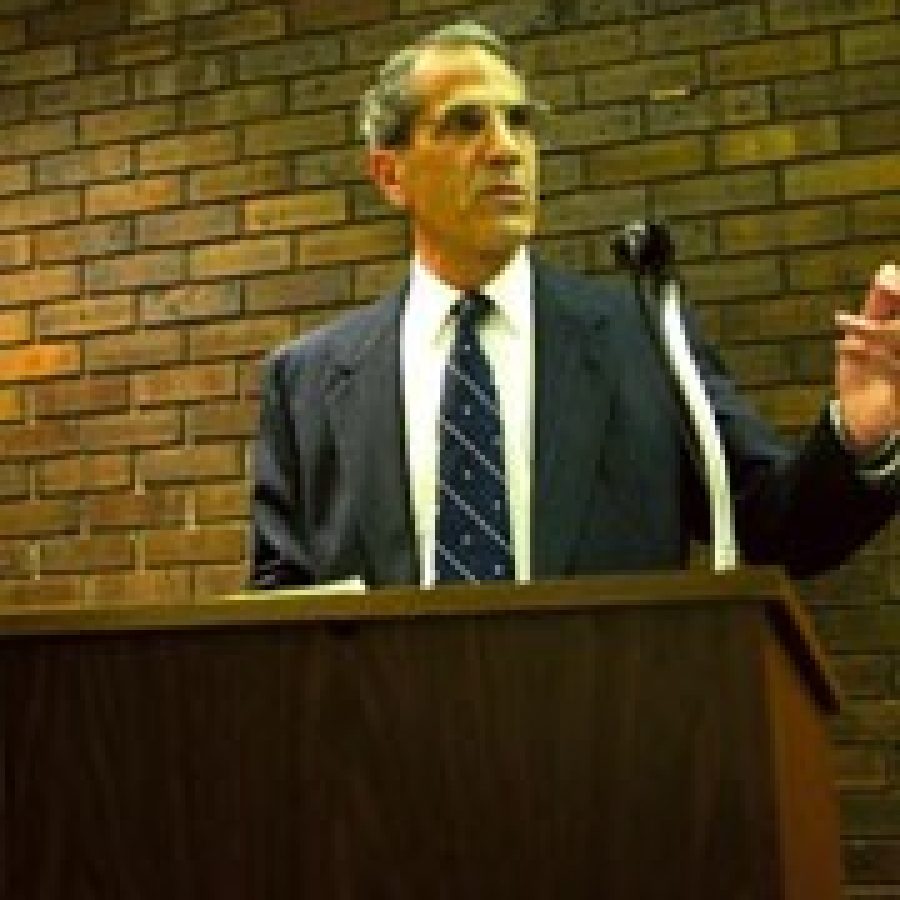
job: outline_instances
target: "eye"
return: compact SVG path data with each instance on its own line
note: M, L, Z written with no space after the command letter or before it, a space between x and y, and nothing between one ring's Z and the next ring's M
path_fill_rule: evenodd
M440 133L464 136L470 136L480 133L486 125L488 114L486 108L473 104L465 104L450 108L444 113L438 129Z
M536 118L537 114L534 106L526 103L511 105L506 112L507 123L510 130L516 131L533 132L536 126Z

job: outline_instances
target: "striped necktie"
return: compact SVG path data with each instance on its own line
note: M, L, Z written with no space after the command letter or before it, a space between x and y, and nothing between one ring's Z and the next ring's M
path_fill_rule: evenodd
M435 568L437 581L511 579L515 576L511 539L509 503L503 451L503 430L491 365L484 352L479 335L479 327L490 309L490 300L480 293L468 292L452 310L457 319L457 332L445 373L440 418L438 497Z

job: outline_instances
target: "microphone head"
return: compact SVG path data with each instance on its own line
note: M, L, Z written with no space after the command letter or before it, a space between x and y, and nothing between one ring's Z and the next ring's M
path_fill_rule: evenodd
M610 244L614 260L619 267L640 274L661 274L669 268L674 254L674 245L667 227L663 222L647 219L633 221L625 228L615 233Z

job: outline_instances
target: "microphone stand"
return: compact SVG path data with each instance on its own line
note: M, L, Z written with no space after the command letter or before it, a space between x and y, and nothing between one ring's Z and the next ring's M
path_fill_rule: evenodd
M641 316L666 376L677 411L678 428L688 455L701 480L706 484L712 525L712 563L715 570L735 569L738 564L738 549L734 526L733 505L728 466L713 409L689 345L681 309L682 299L681 284L672 269L673 244L667 230L660 222L637 221L613 238L612 249L616 262L630 273Z

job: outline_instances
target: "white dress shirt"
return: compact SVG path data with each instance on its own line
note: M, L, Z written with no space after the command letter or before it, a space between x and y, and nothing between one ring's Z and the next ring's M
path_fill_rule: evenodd
M420 585L435 585L435 532L436 528L439 432L439 417L444 373L455 335L456 321L450 311L463 292L440 281L417 257L412 262L409 292L402 323L401 356L408 460L413 517L420 564ZM510 504L511 532L517 581L529 581L531 574L531 517L534 387L533 281L529 253L524 246L505 268L480 290L493 301L493 307L481 328L482 343L493 370L503 425L505 463Z

